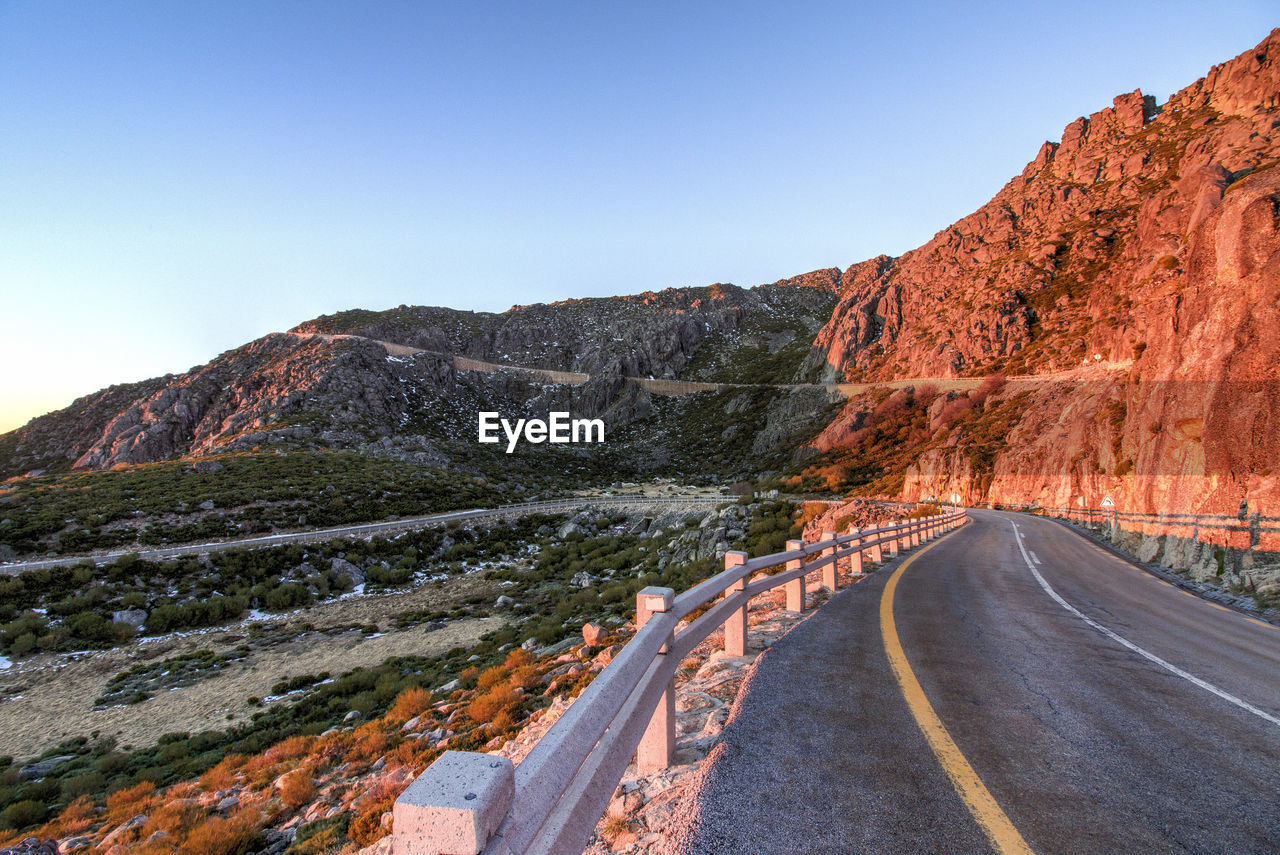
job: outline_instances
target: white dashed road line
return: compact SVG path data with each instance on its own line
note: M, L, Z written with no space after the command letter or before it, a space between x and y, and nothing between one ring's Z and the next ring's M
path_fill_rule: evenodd
M1217 687L1185 671L1126 639L1090 618L1064 600L1047 582L1034 565L1022 539L1022 534L1017 526L1013 525L1016 540L1027 567L1045 592L1065 609L1096 630L1170 672L1219 697L1279 727L1280 719Z

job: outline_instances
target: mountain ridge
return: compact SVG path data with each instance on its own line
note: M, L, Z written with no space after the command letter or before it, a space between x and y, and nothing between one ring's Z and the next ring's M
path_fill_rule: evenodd
M607 415L642 458L674 428L654 422L655 400L626 377L746 382L882 381L911 376L966 377L1085 371L1086 365L1130 365L1126 372L1087 372L1088 385L1026 392L1020 418L1002 417L1000 442L987 436L978 470L971 459L972 439L993 427L984 405L999 406L1011 393L892 393L928 427L895 447L911 453L871 477L834 475L869 447L861 443L885 396L858 396L821 425L829 400L782 395L760 402L755 436L772 424L765 446L790 449L791 465L841 491L875 488L913 498L959 493L969 501L1098 502L1105 493L1135 508L1228 509L1277 497L1280 413L1268 394L1280 355L1265 333L1274 328L1279 196L1280 29L1159 104L1138 90L1116 96L1111 106L1071 122L985 204L905 254L814 271L750 289L724 284L521 306L497 314L408 305L384 311L354 310L304 321L289 332L348 334L454 356L590 374L589 382L570 389L543 386L515 376L463 377L446 358L424 353L401 359L358 339L319 341L273 333L180 375L109 388L0 437L0 476L11 477L35 470L96 469L266 446L293 451L322 447L405 455L447 466L471 457L458 435L443 441L426 429L433 420L462 428L455 407L570 408L585 415ZM711 444L736 433L732 398L698 411ZM1071 411L1078 423L1064 432L1052 426ZM658 472L671 449L658 448L651 462ZM749 461L722 475L750 474Z

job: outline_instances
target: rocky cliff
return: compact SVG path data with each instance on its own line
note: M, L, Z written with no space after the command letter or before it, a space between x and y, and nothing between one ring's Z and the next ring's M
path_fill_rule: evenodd
M1010 383L1006 394L1024 394L1023 410L981 478L975 477L962 432L934 422L935 439L910 468L904 488L909 496L962 494L974 499L1096 505L1106 495L1134 509L1193 509L1235 512L1242 499L1256 505L1276 499L1275 471L1280 470L1280 399L1277 395L1277 300L1280 288L1280 30L1159 105L1138 90L1116 97L1111 107L1073 121L987 204L898 259L876 258L845 271L839 305L816 339L830 368L850 379L1049 374L1040 384ZM867 405L852 401L845 422Z

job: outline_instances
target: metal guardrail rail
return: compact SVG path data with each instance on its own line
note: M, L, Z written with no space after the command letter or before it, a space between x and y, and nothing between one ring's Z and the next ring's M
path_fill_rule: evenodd
M1029 512L1068 520L1092 528L1108 527L1113 531L1122 530L1154 535L1168 535L1217 544L1239 550L1278 551L1280 546L1280 517L1266 516L1244 512L1236 516L1187 513L1147 513L1119 510L1114 508L1068 507L1027 508Z
M241 548L251 549L264 548L290 543L314 543L335 538L359 536L406 530L479 518L571 509L585 506L707 506L736 501L736 497L697 495L653 497L640 494L622 494L617 496L577 497L504 505L489 509L476 509L323 529L281 533L249 538L145 549L119 550L105 553L72 555L0 565L0 574L12 575L31 570L73 565L88 560L100 566L134 553L144 559L180 557Z
M967 514L958 508L938 516L919 518L840 535L826 531L819 542L788 541L786 551L755 558L734 550L725 555L725 570L676 597L670 588L647 587L637 594L637 632L516 768L506 757L447 750L394 803L392 855L440 855L463 852L490 855L557 855L582 851L634 754L642 774L668 767L675 751L674 675L682 659L723 624L728 655L743 655L747 647L747 603L756 595L785 584L787 608L802 611L804 576L820 570L824 587L837 589L837 562L848 557L855 572L862 571L864 555L876 562L949 531L964 522Z

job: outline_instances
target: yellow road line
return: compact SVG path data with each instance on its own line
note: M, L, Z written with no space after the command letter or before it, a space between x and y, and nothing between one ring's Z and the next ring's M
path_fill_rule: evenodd
M896 624L893 614L893 600L897 585L904 572L915 560L941 541L937 541L909 558L894 572L883 591L880 607L880 623L886 651L893 672L914 718L959 795L999 855L1033 855L1032 851L962 753L932 707L908 662L896 631Z

